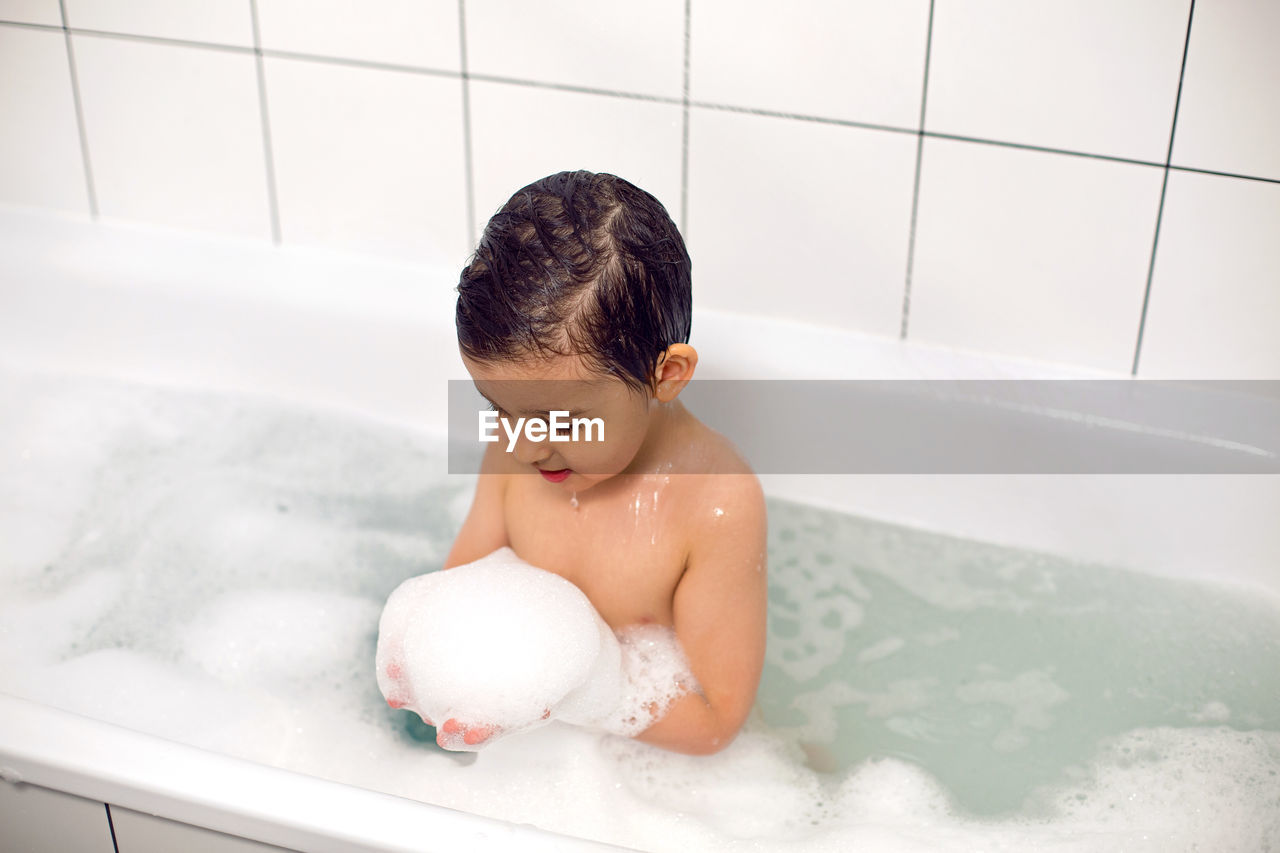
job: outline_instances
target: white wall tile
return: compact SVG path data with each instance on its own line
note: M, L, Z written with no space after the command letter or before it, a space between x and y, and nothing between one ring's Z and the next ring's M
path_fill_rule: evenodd
M460 70L460 38L457 0L257 0L262 46L269 49L454 71Z
M1167 154L1188 17L1187 0L1077 0L1071 3L1029 2L1025 0L940 0L935 8L926 125L932 131L1164 163Z
M0 4L0 20L56 26L62 26L61 12L58 0L3 0Z
M78 35L73 37L91 162L100 211L105 216L249 236L270 237L263 140L255 65L252 55Z
M1280 31L1280 4L1261 0L1201 0L1196 4L1173 154L1174 164L1269 178L1280 179L1280 53L1275 42Z
M65 0L68 27L240 46L253 46L251 9L247 0Z
M460 81L431 75L368 69L298 60L267 58L266 72L282 238L286 242L412 258L460 262L467 252L464 154Z
M582 169L616 174L657 197L679 225L681 178L682 114L680 105L505 84L473 81L470 88L475 194L476 234L517 189L557 171Z
M1280 184L1174 171L1170 173L1139 365L1141 376L1168 378L1280 379L1280 240Z
M927 139L923 155L908 333L909 339L1127 373L1131 368L1154 233L1163 174L1159 168L980 144Z
M695 306L792 319L892 336L898 335L905 277L916 147L916 136L704 109L691 110L688 241L694 264Z
M104 805L100 802L89 800L29 784L17 785L0 783L0 843L6 851L21 851L25 853L64 853L70 851L89 853L115 853Z
M910 128L918 128L928 26L929 3L924 0L901 0L891 3L862 0L839 3L811 0L795 3L779 3L768 0L698 0L691 8L691 98L699 101Z
M643 3L602 3L591 0L546 0L534 4L520 0L485 0L466 5L466 23L469 71L482 74L676 98L682 98L684 59L684 0L649 0Z
M0 81L0 114L7 129L0 133L0 201L88 213L88 196L74 107L65 38L61 31L40 31L14 27L0 27Z

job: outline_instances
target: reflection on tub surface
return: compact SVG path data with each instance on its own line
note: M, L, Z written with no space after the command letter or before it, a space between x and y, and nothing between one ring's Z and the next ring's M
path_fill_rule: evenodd
M465 765L418 741L406 713L387 709L374 684L372 660L380 604L400 581L440 563L471 493L471 481L445 476L442 440L378 423L246 397L229 397L0 372L0 657L0 690L242 757L483 814L653 850L707 849L753 838L764 849L804 841L807 849L914 849L1055 843L1055 849L1091 849L1144 840L1155 849L1253 850L1280 842L1280 613L1229 590L1120 572L913 531L783 502L770 503L770 648L756 719L731 748L713 758L691 758L557 725L494 745Z

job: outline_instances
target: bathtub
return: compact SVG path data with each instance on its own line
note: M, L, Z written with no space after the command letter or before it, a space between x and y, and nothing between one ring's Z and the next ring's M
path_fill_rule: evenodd
M466 379L451 330L453 265L408 264L117 224L99 224L12 208L0 212L0 367L257 395L376 418L445 434L448 404L445 379ZM616 849L603 844L483 817L233 758L0 694L0 835L37 849L122 850L164 849L196 837L229 850L281 847L319 851ZM1231 584L1280 605L1280 477L1254 474L1103 475L857 474L826 476L771 473L762 476L768 494L913 527L1149 573ZM1086 371L964 353L777 321L698 310L693 341L701 356L700 376L718 379L917 379L1102 378ZM796 353L790 364L775 354Z

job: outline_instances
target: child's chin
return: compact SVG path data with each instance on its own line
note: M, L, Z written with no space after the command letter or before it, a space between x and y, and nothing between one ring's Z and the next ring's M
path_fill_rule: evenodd
M583 492L611 478L614 475L590 474L583 474L574 470L568 478L557 485L577 493Z

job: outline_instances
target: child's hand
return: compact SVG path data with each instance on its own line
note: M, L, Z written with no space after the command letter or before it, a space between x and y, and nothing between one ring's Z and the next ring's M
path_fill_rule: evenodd
M486 725L471 725L454 718L449 718L438 728L437 743L443 748L449 749L456 748L458 737L467 747L478 747L505 731L502 727ZM552 710L546 709L540 718L545 720L550 718ZM433 724L427 721L429 725Z
M386 701L391 708L411 710L417 712L427 726L436 726L435 722L419 709L411 691L408 679L404 677L403 668L397 659L385 665L384 674L392 687ZM450 744L456 745L456 739L460 734L463 743L469 746L481 745L499 730L492 726L472 726L450 717L438 728L437 743L443 748L450 748Z
M469 746L478 746L502 730L494 726L471 726L461 722L455 718L449 718L439 729L437 735L437 743L444 748L450 748L450 744L460 735L463 743Z

